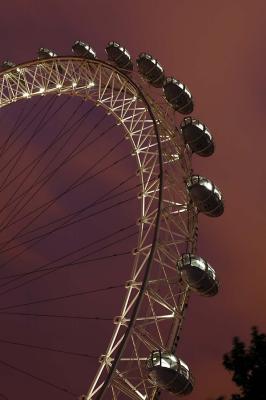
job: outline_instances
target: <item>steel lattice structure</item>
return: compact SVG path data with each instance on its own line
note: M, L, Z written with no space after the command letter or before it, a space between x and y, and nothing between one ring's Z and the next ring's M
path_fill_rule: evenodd
M191 175L191 152L178 133L170 106L157 100L147 84L134 74L130 76L110 64L97 60L88 60L76 57L56 57L49 60L37 60L15 67L0 75L1 88L0 95L0 108L20 100L48 94L64 94L81 97L94 102L105 109L107 114L112 114L119 124L123 125L125 139L130 141L132 148L132 156L136 161L141 188L139 195L141 206L141 213L138 223L139 231L137 248L133 249L134 259L131 275L125 285L125 296L120 315L114 317L114 330L108 346L100 357L100 365L87 393L83 398L98 400L104 398L116 400L121 397L140 400L157 398L158 388L148 380L146 370L146 360L152 350L159 348L171 352L175 350L190 289L179 277L176 267L176 261L185 252L193 253L196 249L197 229L197 209L192 204L185 183L186 179Z

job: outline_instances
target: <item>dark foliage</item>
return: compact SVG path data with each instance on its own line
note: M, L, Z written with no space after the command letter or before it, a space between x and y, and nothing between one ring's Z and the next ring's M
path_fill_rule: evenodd
M229 400L266 400L266 334L260 333L256 327L252 327L251 332L251 340L248 348L237 336L233 340L233 346L232 351L224 355L223 364L226 369L232 373L232 381L238 386L239 392L238 394L232 394ZM225 400L225 397L220 397L216 400Z

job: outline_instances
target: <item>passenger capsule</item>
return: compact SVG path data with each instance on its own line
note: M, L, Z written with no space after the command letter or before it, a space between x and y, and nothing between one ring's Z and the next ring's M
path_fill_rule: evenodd
M136 61L137 63L139 73L153 86L158 88L162 87L165 79L164 71L162 67L158 62L156 59L155 59L150 55L146 53L141 53L138 57Z
M38 58L41 59L46 59L50 58L57 57L57 54L53 51L46 48L40 48L38 51Z
M92 47L86 43L85 43L81 41L77 41L73 44L72 49L73 53L77 56L80 57L84 57L88 59L92 59L92 60L96 58L96 53Z
M185 141L189 146L193 152L201 156L206 157L212 155L214 151L214 143L211 134L206 126L199 121L190 117L185 117L181 124L181 132L183 136Z
M192 96L190 92L184 84L174 78L167 78L164 83L163 88L166 99L171 105L174 109L176 111L183 114L190 114L193 110L193 103Z
M193 202L196 206L198 210L206 215L213 217L217 217L223 214L224 210L224 206L221 191L215 186L213 182L206 178L196 175L192 175L187 181L187 187Z
M194 291L206 296L213 296L217 294L219 285L216 276L214 269L203 259L201 257L190 254L185 254L178 260L177 265L178 270L181 274L182 280Z
M16 64L11 61L7 60L3 61L0 65L0 72L3 72L7 70L16 66Z
M147 362L147 368L149 372L149 377L152 382L157 386L162 389L167 390L177 395L186 395L191 393L193 389L194 381L193 377L187 365L180 359L179 359L174 355L170 353L159 350L154 350L151 354Z
M112 61L113 62L117 65L117 67L128 71L132 71L133 69L133 65L129 52L117 42L112 41L110 42L109 42L105 50L108 56L108 60Z

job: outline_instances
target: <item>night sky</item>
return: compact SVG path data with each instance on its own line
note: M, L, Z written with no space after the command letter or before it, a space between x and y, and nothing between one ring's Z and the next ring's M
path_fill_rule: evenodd
M191 298L184 322L178 353L190 366L196 378L196 390L187 398L193 400L207 400L231 393L234 388L227 373L222 366L222 355L231 348L232 337L237 335L247 340L252 325L257 325L262 331L266 330L265 304L266 298L265 283L266 279L265 264L265 156L266 136L264 132L266 93L265 62L266 5L264 0L249 1L245 0L225 1L202 0L132 1L113 0L81 1L70 2L58 0L4 0L1 5L0 43L1 59L8 59L20 63L35 59L37 49L44 46L53 49L60 55L69 55L74 40L85 40L96 50L98 58L106 59L104 48L111 39L117 41L126 47L135 59L140 52L147 51L159 60L168 75L184 81L192 92L195 102L194 116L203 121L213 134L217 149L212 157L204 159L193 156L194 171L213 180L223 192L225 200L225 212L223 216L215 219L199 215L199 238L198 253L209 261L216 271L220 280L220 291L216 298L202 298L194 294ZM81 393L86 390L86 376L92 362L82 358L79 362L65 359L66 371L62 374L62 362L58 361L53 373L46 373L59 358L36 353L33 365L27 362L26 349L11 350L7 345L1 344L3 359L33 372L39 364L42 375L56 382L56 373L60 374L75 392ZM58 323L58 343L71 350L93 354L96 349L102 348L103 336L108 334L108 324L95 323L93 329L76 321L76 336L70 335L64 321L46 321L45 332L48 338L46 345L53 345L54 329ZM45 398L56 399L70 398L52 390L44 393L42 383L23 382L26 378L2 365L0 369L0 398L12 400L18 395L23 399L33 399L29 393L24 398L23 389L32 385L33 393L41 392ZM17 320L1 316L1 338L38 343L36 337L42 334L43 326L34 320L23 318ZM106 312L111 296L114 301L114 314L119 308L119 296L107 292L91 299L85 297L76 304L80 312L89 316L114 317ZM86 290L86 273L77 277L70 272L68 277L60 283L60 278L55 278L63 293L75 290ZM109 274L95 273L92 279L98 287L123 283L123 268ZM48 296L54 284L47 282L34 287L39 297ZM120 168L111 176L106 175L104 184L107 189L110 182L118 182L123 179ZM34 299L34 293L25 291L18 301ZM63 312L54 306L33 309L40 312L44 311ZM43 262L37 258L42 256L30 253L31 263ZM123 168L129 176L132 168L124 161ZM123 213L126 223L132 223L125 209ZM114 260L110 265L106 265L106 270L117 267ZM118 149L118 157L123 153L123 149ZM166 394L161 399L169 399ZM102 224L99 220L96 229ZM94 196L98 195L96 186ZM71 175L72 169L65 174ZM46 193L48 200L51 193ZM52 186L48 189L54 193ZM69 371L67 363L71 364Z

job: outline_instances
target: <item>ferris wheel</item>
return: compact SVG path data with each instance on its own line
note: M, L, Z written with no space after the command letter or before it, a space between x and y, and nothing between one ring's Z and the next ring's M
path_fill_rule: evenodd
M37 59L20 65L7 61L2 63L0 77L1 86L0 98L3 138L0 144L0 190L2 194L0 205L1 235L0 296L3 300L0 310L0 317L13 318L15 314L25 318L43 316L61 320L65 316L43 312L27 313L25 307L77 296L79 292L54 295L53 286L56 281L61 288L66 281L69 289L84 284L88 293L104 294L100 301L106 307L113 303L116 314L110 316L107 328L97 328L93 336L95 343L105 332L108 337L95 360L87 381L87 389L71 391L71 381L66 387L0 358L0 366L37 381L41 391L42 385L47 385L67 396L89 400L113 399L153 400L168 392L178 395L190 394L193 389L194 379L189 367L178 355L178 344L185 312L191 291L207 296L214 296L218 291L218 282L214 269L197 252L198 212L217 218L223 213L223 199L220 190L210 179L194 174L192 167L192 155L209 156L214 152L213 138L207 127L191 115L194 106L191 93L182 82L172 77L167 77L163 68L150 54L141 53L134 64L127 49L112 41L106 47L107 61L98 60L94 48L78 40L72 47L73 55L62 57L45 48L39 50ZM39 294L46 288L51 295L47 300L27 292L32 285ZM27 346L23 343L0 337L0 345ZM17 303L16 292L23 289L30 298ZM84 274L78 276L78 266L97 265ZM97 297L85 307L97 310ZM88 333L87 349L94 348L93 339ZM15 297L14 303L6 301L7 295ZM117 297L111 291L116 288L121 292ZM48 346L39 346L40 350L53 350ZM7 120L11 121L11 128L7 128ZM62 278L61 273L69 274L67 278ZM28 342L33 349L39 347ZM114 285L118 276L121 281Z

